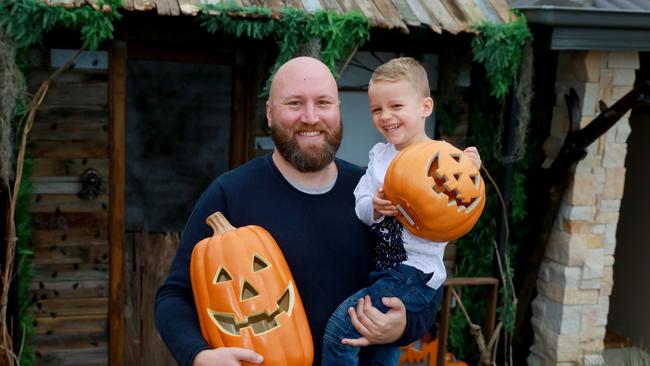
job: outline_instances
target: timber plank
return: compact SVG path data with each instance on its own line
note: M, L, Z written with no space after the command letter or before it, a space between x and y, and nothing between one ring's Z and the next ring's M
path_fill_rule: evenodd
M448 11L450 15L454 18L456 22L459 26L461 31L471 31L472 23L471 19L460 4L455 0L440 0L440 2Z
M36 357L37 365L42 366L82 366L104 366L107 364L108 356L108 349L105 347L100 347L84 349L70 349L48 350L41 350L34 346L34 350Z
M77 195L65 194L40 194L32 196L32 202L29 208L30 212L50 212L71 213L107 211L108 207L108 195L104 194L100 194L95 200L84 200Z
M109 159L107 158L92 159L82 158L33 158L34 164L32 172L32 177L47 176L74 176L79 177L88 169L93 169L97 171L103 179L108 179L109 175Z
M32 281L47 281L51 280L68 281L91 280L99 280L108 279L108 263L88 264L71 263L73 264L67 263L62 264L58 263L49 263L45 264L41 262L35 266Z
M37 158L104 158L108 157L108 146L106 141L69 141L64 143L57 141L35 141L31 143L32 145L32 155Z
M32 291L32 301L42 300L56 298L76 298L99 297L103 297L108 296L108 281L104 280L85 280L83 281L47 281L31 282L29 285L30 291Z
M155 295L158 288L165 279L177 250L180 238L178 234L149 234L147 240L143 241L140 249L142 254L143 266L141 270L141 298L140 317L142 326L141 333L141 365L149 364L151 365L172 366L176 363L163 342L156 328L153 310L155 303ZM154 352L154 350L164 350L167 352Z
M70 349L94 348L107 346L107 341L105 332L86 332L79 334L61 334L39 335L35 335L32 339L32 343L35 344L39 352L44 352L53 350Z
M108 104L108 84L106 83L87 84L81 83L76 83L74 84L53 84L50 88L44 99L43 104L48 105L87 105L102 106Z
M110 167L110 219L109 223L110 253L110 264L109 335L109 351L111 356L109 360L109 366L120 366L125 364L125 333L124 310L122 306L125 300L124 266L125 246L124 237L125 221L125 164L126 154L125 150L126 112L126 75L127 43L118 41L112 43L110 49L111 59L110 68L111 110L110 139L109 143L111 160ZM134 7L138 7L139 0L134 0Z
M78 195L82 190L82 185L80 177L70 176L41 176L39 177L32 177L32 194L55 195ZM100 194L108 194L108 185L105 183L100 185L98 192Z
M107 316L108 310L108 297L91 297L89 298L63 299L49 299L39 300L29 308L29 312L34 317L53 317L75 315L100 315Z
M97 123L108 124L109 118L108 105L91 106L73 105L67 106L45 105L41 105L37 113L35 120L35 125L42 123L56 123L60 124L65 123L93 123L91 122Z
M436 19L442 26L442 28L449 32L453 34L457 34L461 31L461 27L456 21L450 14L446 8L438 1L429 1L423 0L421 3L427 10L432 19Z
M54 246L60 247L79 246L83 245L88 246L103 245L108 247L108 234L106 226L102 227L84 227L65 229L36 230L33 235L32 240L33 244L33 248L50 248Z
M60 74L52 85L65 84L79 84L108 83L108 69L94 69L90 70L72 69ZM32 90L36 90L41 84L44 81L50 76L51 72L44 69L34 69L29 71L28 82L28 87Z
M86 140L99 141L108 141L108 124L100 122L66 123L51 122L49 123L35 123L30 133L30 141L82 141Z
M142 322L140 318L142 313L140 303L142 294L141 291L141 281L143 245L142 245L144 234L139 232L127 232L125 236L124 251L124 263L126 264L123 269L125 293L132 294L132 296L124 296L122 305L124 320L124 363L130 365L140 364L141 356Z
M53 264L62 264L66 263L70 264L79 263L88 263L93 264L108 263L108 246L91 246L69 247L60 247L54 246L49 248L43 248L35 249L33 261L34 264L48 263Z
M93 227L106 227L108 220L108 216L106 212L67 213L64 214L60 212L32 212L31 217L34 230L39 230L43 229L48 230L52 229L54 230L59 229L58 230L84 226Z
M107 315L98 314L93 314L89 315L81 315L53 316L37 317L34 320L35 330L36 334L56 334L73 333L96 332L106 331L107 321Z

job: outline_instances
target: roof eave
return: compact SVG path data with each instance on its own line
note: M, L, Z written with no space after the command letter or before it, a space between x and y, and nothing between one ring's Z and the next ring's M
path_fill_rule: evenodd
M589 8L582 8L551 6L522 6L516 8L523 12L527 19L528 23L558 27L577 27L600 28L635 29L650 29L650 12L644 12L625 10L620 10Z

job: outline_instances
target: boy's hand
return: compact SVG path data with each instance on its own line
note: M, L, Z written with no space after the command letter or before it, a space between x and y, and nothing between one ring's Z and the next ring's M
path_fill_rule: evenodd
M468 157L477 168L480 169L482 164L480 156L476 147L471 146L463 150L463 154Z
M375 220L382 216L393 216L397 215L397 208L393 205L391 201L387 200L384 193L383 185L378 188L376 195L374 195L372 203L373 203L373 217Z

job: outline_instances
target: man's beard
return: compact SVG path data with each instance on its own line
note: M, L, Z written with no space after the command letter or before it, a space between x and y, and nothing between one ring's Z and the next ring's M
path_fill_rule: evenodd
M289 162L296 169L301 172L316 172L322 170L335 159L336 153L342 141L342 121L339 128L329 131L323 123L320 122L315 125L296 124L290 131L284 130L271 122L271 135L277 149L283 158ZM298 130L315 130L320 131L325 134L325 140L323 146L310 146L303 149L296 140L295 136Z

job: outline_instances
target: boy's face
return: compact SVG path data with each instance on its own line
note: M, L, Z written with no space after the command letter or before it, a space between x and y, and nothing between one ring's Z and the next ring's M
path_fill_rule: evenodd
M371 115L375 126L384 137L399 150L418 142L424 141L428 139L425 132L425 120L433 111L433 100L429 97L425 98L406 80L401 80L396 82L380 81L370 83L368 91Z

